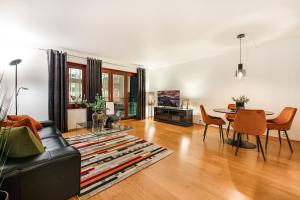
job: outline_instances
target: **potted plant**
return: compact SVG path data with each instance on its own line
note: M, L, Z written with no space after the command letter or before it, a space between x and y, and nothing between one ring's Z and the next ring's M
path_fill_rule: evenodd
M245 108L245 104L249 102L249 98L245 97L247 96L241 95L243 96L236 97L238 98L232 97L232 99L236 104L236 108L237 110Z
M87 102L87 99L84 99L83 102L86 106L86 107L91 108L95 112L92 115L93 125L99 122L103 125L103 122L105 117L106 103L103 97L101 96L97 93L95 97L95 101L96 102L92 103Z
M8 154L8 151L5 151L7 143L8 136L10 132L10 128L6 128L2 127L2 123L6 118L9 109L11 104L11 100L12 96L7 94L7 90L4 89L3 82L3 72L0 77L0 200L8 200L9 198L9 194L5 191L1 190L3 181L4 181L4 177L2 173L5 165Z
M81 98L81 95L77 96L79 97L71 95L71 98L74 103L73 106L75 108L79 108L80 107L79 104L78 104Z

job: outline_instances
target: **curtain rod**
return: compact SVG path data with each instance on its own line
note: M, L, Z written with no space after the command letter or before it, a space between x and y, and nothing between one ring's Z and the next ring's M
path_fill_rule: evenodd
M108 62L104 61L102 61L103 63L110 64L118 66L126 67L130 67L128 66L115 63ZM83 59L87 59L89 57L85 57L69 54L67 53L68 56L79 58ZM47 51L49 49L38 48L38 49L43 51ZM130 64L138 66L142 66L137 64L132 63L128 63Z

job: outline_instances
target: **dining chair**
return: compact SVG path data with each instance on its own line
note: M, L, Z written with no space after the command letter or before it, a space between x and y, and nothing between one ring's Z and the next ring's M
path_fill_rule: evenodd
M230 127L231 124L234 120L236 116L236 114L227 113L226 116L225 115L227 122L228 120L228 125L226 133L227 137L228 138ZM232 110L236 109L236 104L228 104L228 107L227 108Z
M260 139L260 135L263 135L266 129L267 125L265 114L266 113L262 110L258 110L243 109L239 110L233 123L232 126L234 130L238 135L237 136L237 146L235 155L237 156L238 151L241 141L241 135L244 134L252 135L256 136L257 146L258 153L261 149L261 151L265 162L266 159L265 156Z
M209 125L217 125L219 128L220 140L222 140L224 144L223 126L224 124L225 126L225 122L222 118L213 116L207 114L203 105L200 105L201 115L202 113L203 122L205 123L205 127L203 141L205 141L206 134L208 126Z
M288 142L291 151L293 154L293 150L288 136L287 131L291 128L293 120L297 111L297 108L289 107L285 107L281 112L276 118L267 120L267 129L266 142L265 149L267 150L269 134L270 129L271 130L276 130L278 131L280 146L281 144L281 131L283 131L284 132Z

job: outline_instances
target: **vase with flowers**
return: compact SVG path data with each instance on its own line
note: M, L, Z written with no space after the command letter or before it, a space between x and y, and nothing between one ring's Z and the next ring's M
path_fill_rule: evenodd
M86 107L90 108L94 111L92 115L93 125L93 127L98 124L102 126L103 126L105 117L106 106L106 102L102 96L101 96L97 93L95 97L95 101L96 102L92 103L87 102L87 99L84 99L83 102L86 106Z
M242 109L246 108L245 107L245 104L249 102L250 99L248 98L244 95L237 97L232 97L232 99L236 104L236 108L237 110Z

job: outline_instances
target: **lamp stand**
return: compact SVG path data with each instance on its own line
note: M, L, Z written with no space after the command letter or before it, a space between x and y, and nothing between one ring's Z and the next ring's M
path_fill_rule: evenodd
M17 92L18 88L17 90L18 85L17 76L18 74L17 69L17 65L21 63L23 61L20 59L16 59L12 61L8 64L12 66L15 66L15 113L17 116L17 110L18 100L17 102L18 90Z

